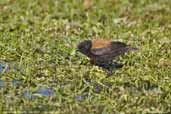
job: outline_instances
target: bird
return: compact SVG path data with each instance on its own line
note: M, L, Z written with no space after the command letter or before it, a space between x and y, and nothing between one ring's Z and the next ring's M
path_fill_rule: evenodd
M124 55L126 52L138 50L138 48L131 47L131 46L119 41L115 41L104 39L95 39L91 40L85 40L79 43L77 47L77 50L83 54L90 58L91 62L99 66L109 67L112 63L115 58L119 56Z

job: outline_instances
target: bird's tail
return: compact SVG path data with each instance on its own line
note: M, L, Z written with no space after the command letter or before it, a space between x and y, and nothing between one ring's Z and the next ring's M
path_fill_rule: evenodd
M135 51L140 50L138 48L130 47L129 48L128 46L127 51Z

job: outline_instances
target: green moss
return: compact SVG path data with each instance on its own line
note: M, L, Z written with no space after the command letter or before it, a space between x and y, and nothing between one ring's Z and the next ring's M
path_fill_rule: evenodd
M17 113L23 112L27 113L34 112L41 113L41 112L68 113L85 113L89 114L102 113L106 114L111 113L121 113L125 114L140 113L167 113L171 112L171 96L170 87L171 75L170 65L171 57L170 53L171 47L170 43L171 29L171 2L168 0L118 0L95 0L89 9L84 9L83 0L79 1L73 0L68 1L58 0L0 0L0 60L7 63L12 66L13 71L0 73L1 79L9 82L14 79L19 80L21 84L16 88L7 83L0 91L0 113L15 111ZM123 41L141 49L139 51L130 53L115 60L124 63L124 67L120 69L116 69L111 77L107 77L106 71L96 66L90 65L88 58L76 51L77 44L84 39L91 39L94 37ZM27 99L22 96L23 92L29 89L31 93L43 85L49 87L53 87L55 91L55 96L51 97L39 97L35 99Z

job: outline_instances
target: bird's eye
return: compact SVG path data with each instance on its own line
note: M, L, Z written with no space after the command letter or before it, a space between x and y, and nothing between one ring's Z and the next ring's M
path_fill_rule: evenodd
M88 45L85 45L85 48L88 49Z
M86 46L85 44L85 48L88 49L91 47L88 43Z

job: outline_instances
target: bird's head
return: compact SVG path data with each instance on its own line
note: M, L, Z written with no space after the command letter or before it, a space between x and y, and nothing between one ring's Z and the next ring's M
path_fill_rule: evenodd
M87 54L90 50L92 46L92 44L91 40L85 40L81 42L77 47L78 51L79 51L84 54Z

